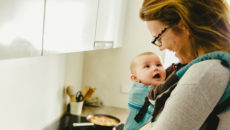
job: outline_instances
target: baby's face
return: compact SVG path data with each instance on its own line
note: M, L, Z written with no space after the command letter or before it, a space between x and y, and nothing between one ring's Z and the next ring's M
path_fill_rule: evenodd
M135 73L136 78L136 82L142 83L146 85L151 85L155 86L161 82L165 80L166 75L166 71L164 69L160 59L157 55L144 55L137 57L136 62L136 75Z

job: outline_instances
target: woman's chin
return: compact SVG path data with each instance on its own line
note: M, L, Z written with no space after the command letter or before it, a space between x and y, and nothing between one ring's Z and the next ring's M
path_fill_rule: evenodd
M186 64L185 60L183 58L176 56L181 64Z
M182 60L180 60L178 61L182 64L186 64L186 62Z

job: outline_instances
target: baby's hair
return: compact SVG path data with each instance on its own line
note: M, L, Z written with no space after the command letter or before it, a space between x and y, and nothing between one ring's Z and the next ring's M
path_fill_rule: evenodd
M133 58L131 62L130 67L131 74L135 74L136 61L134 60L138 59L136 58L144 55L157 55L155 53L151 52L144 52L142 53L141 53ZM161 59L160 56L159 58Z

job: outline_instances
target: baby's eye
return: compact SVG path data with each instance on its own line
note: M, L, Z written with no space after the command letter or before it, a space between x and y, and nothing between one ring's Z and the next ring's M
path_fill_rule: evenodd
M158 64L155 66L160 67L162 66L162 64Z
M149 65L145 65L144 68L150 68L150 66Z

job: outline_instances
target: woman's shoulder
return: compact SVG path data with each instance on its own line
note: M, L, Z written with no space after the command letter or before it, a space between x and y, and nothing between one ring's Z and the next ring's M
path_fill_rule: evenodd
M195 87L201 91L211 94L210 91L213 90L213 93L216 93L216 91L220 91L220 94L224 91L229 81L229 74L230 76L229 68L228 68L221 64L221 60L204 60L206 61L202 61L193 65L187 70L182 78L181 77L180 84L194 84ZM205 86L207 87L204 87Z
M213 59L211 60L207 60L199 62L193 65L189 68L185 74L185 75L189 75L193 77L193 78L197 78L202 80L203 78L207 79L208 78L216 78L221 80L221 79L225 81L228 80L229 80L229 68L228 68L223 65L222 66L221 60Z

